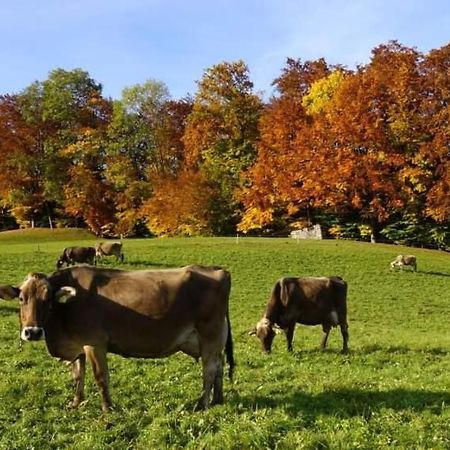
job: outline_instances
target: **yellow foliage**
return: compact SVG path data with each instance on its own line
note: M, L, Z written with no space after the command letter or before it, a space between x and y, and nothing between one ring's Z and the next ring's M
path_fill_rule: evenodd
M337 70L326 77L318 80L311 85L307 93L302 100L302 104L308 114L313 115L318 114L326 110L334 94L346 76L344 74L341 70Z
M259 229L273 221L273 209L261 210L256 207L251 207L246 210L241 221L240 222L237 227L238 231L241 231L245 233L255 229Z

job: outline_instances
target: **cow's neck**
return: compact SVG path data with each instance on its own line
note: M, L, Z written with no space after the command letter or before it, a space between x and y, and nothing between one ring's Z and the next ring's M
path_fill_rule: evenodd
M278 309L270 305L269 304L265 312L264 317L269 320L272 324L278 324L279 319L279 315L277 310Z

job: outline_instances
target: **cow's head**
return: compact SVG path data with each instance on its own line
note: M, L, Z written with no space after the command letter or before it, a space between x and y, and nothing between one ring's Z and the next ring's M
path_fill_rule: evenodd
M254 330L250 331L250 335L256 335L260 340L263 352L270 353L273 340L276 334L273 328L272 322L267 318L263 317L257 324Z
M20 304L20 313L19 313L21 329L20 339L27 341L39 340L45 337L44 327L51 308L54 303L65 303L75 297L76 291L73 287L65 286L54 292L50 284L46 275L41 273L30 273L20 287L4 286L0 287L0 297L7 299L18 297Z

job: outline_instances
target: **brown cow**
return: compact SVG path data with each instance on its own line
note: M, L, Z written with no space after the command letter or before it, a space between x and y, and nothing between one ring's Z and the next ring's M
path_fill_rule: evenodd
M417 270L417 261L416 256L412 255L398 255L390 264L390 268L393 269L398 268L402 268L406 266L410 266L413 270L415 273Z
M122 247L122 242L101 242L96 245L95 250L97 259L101 259L106 256L115 256L117 261L123 262L124 258Z
M127 357L158 358L167 356L180 351L202 361L203 375L203 391L198 403L197 408L207 408L210 403L210 395L213 390L213 404L223 402L223 354L224 348L229 365L229 376L231 380L234 365L233 350L228 305L231 282L230 274L222 269L193 266L178 269L160 270L123 271L85 266L75 266L57 271L49 276L38 273L29 274L20 287L0 286L0 294L5 298L20 297L20 307L21 339L25 341L45 340L50 354L71 364L77 390L71 406L76 407L84 400L85 357L91 361L96 381L102 396L102 409L107 412L111 406L107 360L107 351Z
M56 263L56 268L59 269L65 264L68 266L73 265L77 263L85 263L93 265L97 264L96 263L96 252L94 247L66 247Z
M259 338L264 352L270 353L273 339L275 335L273 328L278 326L285 331L288 351L292 351L292 342L296 323L307 325L322 325L323 335L320 347L325 349L330 331L333 326L339 325L343 339L343 352L348 352L348 339L347 308L346 300L347 292L347 284L341 277L303 277L301 278L283 278L277 281L274 287L263 317L257 324L255 330L249 333Z

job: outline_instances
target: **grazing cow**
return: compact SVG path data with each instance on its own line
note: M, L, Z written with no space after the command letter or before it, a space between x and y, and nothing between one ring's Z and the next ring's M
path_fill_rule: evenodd
M97 259L101 259L105 256L115 256L117 261L123 262L124 258L122 247L122 242L101 242L96 245L95 250Z
M0 286L0 293L5 299L20 297L21 339L25 341L45 340L50 354L71 364L76 390L72 406L77 407L84 399L84 382L86 357L90 360L96 381L102 396L102 410L107 411L112 405L109 390L109 379L107 361L107 351L127 357L162 358L180 351L202 361L203 381L203 391L196 408L209 408L211 391L213 391L213 404L223 402L223 354L224 348L229 365L228 374L231 380L234 364L232 340L228 308L231 278L228 272L216 267L190 266L178 269L127 271L97 268L90 266L73 266L55 272L49 276L39 273L30 273L20 287Z
M264 352L270 353L273 339L275 335L273 328L277 326L284 330L287 342L287 351L292 351L292 342L296 323L307 325L322 325L323 335L320 348L325 348L330 331L333 326L339 325L343 339L343 352L348 352L347 300L347 284L341 277L304 277L300 278L283 278L277 281L274 287L263 317L257 324L254 330L250 334L259 337Z
M417 261L416 256L412 255L398 255L390 264L390 268L393 269L398 268L402 268L406 266L410 266L415 273L417 270Z
M56 263L56 268L59 269L65 264L68 266L73 265L77 263L85 263L93 265L97 264L96 263L96 253L95 248L91 247L66 247Z

